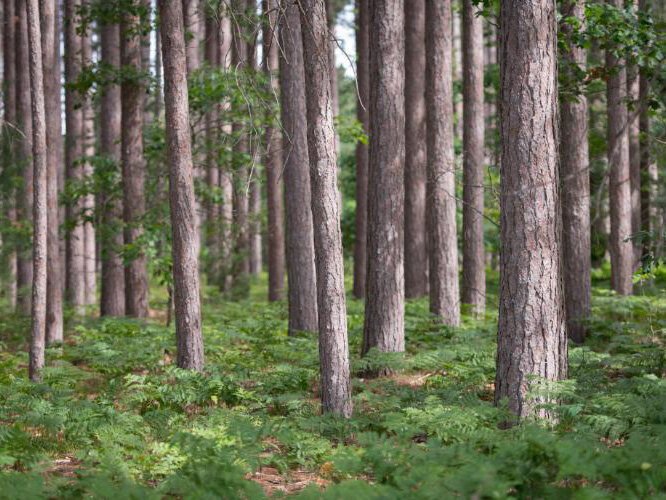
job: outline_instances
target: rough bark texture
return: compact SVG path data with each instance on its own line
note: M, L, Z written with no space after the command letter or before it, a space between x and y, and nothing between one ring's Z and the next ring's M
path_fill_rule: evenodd
M83 226L79 221L82 205L78 201L66 207L66 217L68 221L76 221L75 226L67 233L66 250L66 284L67 298L78 314L84 313L85 297L84 246L85 240ZM65 124L66 128L65 157L67 181L77 182L81 179L82 169L79 160L83 153L82 135L83 119L79 92L66 86L65 92L66 112ZM81 4L80 0L65 0L65 82L73 82L77 80L81 69L81 38L76 32L78 20L77 12Z
M560 175L562 191L562 215L563 225L562 234L563 272L568 336L576 343L582 343L585 338L585 327L583 322L590 314L591 285L590 281L591 261L590 218L590 201L587 99L582 95L575 99L563 99L560 103ZM561 58L567 59L569 64L576 65L585 70L586 56L585 50L571 43L571 51L563 51ZM574 17L584 23L584 3L580 0L566 1L562 6L562 14L566 17ZM571 27L565 23L560 30L568 37L571 32Z
M193 71L199 67L199 33L200 29L199 24L199 0L182 0L182 4L184 23L186 46L187 68L188 76Z
M370 139L368 192L367 273L363 355L373 347L382 352L404 352L404 270L403 266L404 246L404 169L405 151L404 82L404 43L403 2L399 0L388 0L384 2L372 2L370 12Z
M121 84L122 117L121 126L123 197L123 216L125 224L124 244L134 244L143 234L141 219L145 212L144 186L145 180L145 168L143 156L143 101L144 85L139 79L126 79ZM137 249L137 253L125 268L125 307L127 315L142 318L148 316L148 280L146 256L141 249ZM121 64L126 70L141 71L140 37L131 32L139 21L139 18L125 13L121 26Z
M282 300L284 284L285 252L284 217L282 175L283 168L281 135L279 128L275 126L268 126L265 133L266 178L268 225L268 276L269 282L268 297L269 301ZM263 5L266 19L264 25L264 71L269 74L275 101L279 99L279 81L278 77L279 59L279 44L277 39L278 5L277 0L264 0Z
M631 197L631 228L632 234L638 233L641 229L641 216L640 203L641 183L640 160L639 115L638 107L639 105L639 72L637 66L632 65L627 68L627 99L630 106L628 110L628 130L629 152L630 183ZM633 242L635 263L636 268L640 264L641 250L641 242L637 239Z
M32 154L34 170L33 237L33 271L32 294L32 327L29 357L29 375L31 380L39 380L44 363L46 330L47 294L47 148L42 51L39 4L38 0L27 0L27 23L29 43L29 57L30 87L32 93L33 149Z
M609 198L611 225L609 248L611 259L611 286L618 294L627 295L632 293L632 277L634 264L633 247L631 241L625 241L632 233L632 209L628 126L628 114L626 102L626 70L624 61L616 58L610 51L606 52L606 64L612 74L607 81L607 109L608 159L610 171L609 186ZM622 0L609 0L610 4L622 8L623 4Z
M15 37L16 27L15 0L3 0L3 89L4 123L7 132L16 126L16 88ZM8 264L7 275L7 281L5 285L5 295L11 308L15 309L17 297L17 255L13 248L7 255ZM15 193L13 190L4 201L3 210L8 220L12 224L16 222ZM4 169L9 168L15 156L14 141L5 140L3 144L3 158L5 162Z
M28 42L26 1L22 0L17 0L16 7L16 14L18 19L16 49L17 107L17 127L19 132L18 143L18 161L21 169L23 183L18 204L18 221L24 225L32 223L33 199L33 181L32 142L31 98L29 65L27 62L29 57ZM19 312L26 315L31 314L31 289L33 278L33 266L31 246L28 242L22 242L18 254L17 277L17 304Z
M201 330L201 313L199 289L198 247L196 240L194 186L188 104L187 72L182 10L181 3L170 0L160 0L160 25L164 71L165 112L168 156L170 167L170 209L173 240L172 244L174 287L174 305L176 324L177 350L177 365L182 368L202 371L204 364L204 354Z
M427 229L428 237L430 293L430 311L447 325L458 325L460 318L460 309L458 275L458 257L456 223L455 177L455 162L453 142L452 59L451 0L426 0L426 44L427 48L426 85L428 178L427 185Z
M328 74L328 60L329 40L327 34L326 7L324 0L301 0L301 22L304 57L308 131L308 143L312 192L312 208L316 262L317 292L319 319L319 345L322 411L349 418L352 413L351 385L347 333L346 305L339 202L338 198L335 135L333 124L332 92L330 79L321 76Z
M405 297L410 298L424 296L428 290L428 261L426 239L426 118L425 93L425 0L413 0L405 3L405 162L404 168L405 196L404 238L405 246L404 266L405 280Z
M656 182L656 175L652 175L651 169L654 165L654 174L656 174L656 167L651 160L650 149L650 123L648 102L649 94L649 81L644 71L640 72L639 95L639 127L640 133L639 137L641 189L640 194L641 218L641 231L652 234L656 230L652 205L652 195ZM644 238L642 252L645 255L654 255L654 246L651 238ZM640 9L644 11L647 5L647 0L641 0L640 5Z
M484 207L484 67L483 40L483 17L477 15L478 10L470 0L463 0L462 27L463 116L463 201L462 284L462 303L470 305L472 314L483 315L485 308L485 296L486 292L485 273L484 221L483 217Z
M355 191L356 201L355 224L354 267L353 293L356 299L365 299L365 291L367 267L367 195L369 152L368 145L358 141L356 148L356 184ZM357 0L356 5L357 18L356 25L356 49L357 53L356 72L358 90L357 105L357 119L362 124L365 133L369 134L369 0Z
M102 256L101 301L101 316L123 316L125 312L125 282L123 262L119 253L124 243L122 227L122 198L119 194L114 196L100 192L100 199L102 230ZM104 88L101 98L100 137L100 153L113 162L116 168L120 169L121 153L121 144L117 141L121 134L121 98L119 85L111 83ZM120 67L120 33L118 24L100 26L101 38L101 60L115 69Z
M46 341L49 344L63 341L62 290L62 273L59 250L58 176L62 160L62 150L60 64L57 47L59 43L58 16L58 0L41 0L40 5L42 43L45 109L46 118L47 166L47 237L48 255Z
M279 34L281 51L280 66L282 145L284 168L286 231L286 260L288 279L289 333L293 334L300 331L316 332L318 328L316 277L315 270L313 224L311 208L311 190L310 186L305 93L305 81L303 61L303 49L299 11L297 6L287 2L284 6L285 12L281 19Z
M95 227L92 222L92 217L95 207L95 195L91 193L85 196L83 200L83 206L86 219L83 226L84 236L84 263L85 285L85 305L93 305L96 301L96 264L97 260ZM89 93L83 99L83 125L82 138L84 146L84 155L83 174L85 178L92 178L93 170L91 159L95 154L95 138L94 121L95 121L92 97ZM81 55L83 69L92 63L92 32L90 26L82 37Z
M537 385L529 379L533 376L555 381L566 376L566 334L560 256L560 230L557 125L557 68L555 3L549 0L509 0L502 3L501 14L501 129L502 165L500 194L501 234L499 324L495 400L497 405L508 399L508 409L520 418L534 414L534 401L527 398L527 391Z

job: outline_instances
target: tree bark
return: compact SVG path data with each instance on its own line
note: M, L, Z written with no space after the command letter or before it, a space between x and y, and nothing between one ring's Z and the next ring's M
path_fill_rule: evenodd
M317 295L313 227L311 207L311 191L309 173L309 167L303 50L299 10L297 6L288 1L283 6L284 10L279 31L280 41L280 82L281 116L283 136L282 145L284 168L286 231L286 261L288 280L289 333L293 334L300 331L318 332Z
M370 13L370 138L368 192L367 272L363 354L374 348L382 352L404 352L404 236L403 232L404 216L404 163L405 159L404 72L404 13L402 0L388 0L384 2L372 1ZM380 369L379 374L386 373L388 369Z
M547 416L543 410L536 410L535 405L545 399L529 399L526 393L540 383L529 378L535 376L549 381L566 377L566 336L560 248L561 229L558 169L556 12L553 0L508 0L501 5L501 133L500 237L502 246L500 257L500 299L495 403L499 404L508 399L508 409L520 418L536 414Z
M332 413L348 418L352 413L351 385L347 333L346 305L339 201L338 197L335 134L333 123L333 97L330 79L321 76L328 74L328 58L329 42L327 28L325 0L301 0L301 24L304 59L308 133L308 144L312 193L311 203L313 220L316 263L317 297L319 317L319 347L322 409L324 413Z
M415 0L405 3L405 175L405 216L404 220L405 244L405 297L412 298L424 296L428 290L428 260L426 240L426 165L427 161L426 146L425 67L426 63L425 38L425 0Z
M47 164L47 248L49 266L48 270L47 283L46 343L63 342L62 281L62 272L59 254L60 239L59 235L58 176L62 160L62 150L60 64L58 56L59 35L58 24L58 2L54 0L41 0L41 17L44 91L46 120Z
M3 29L3 90L4 124L8 134L3 143L3 156L5 161L3 171L7 171L14 161L16 152L10 131L16 127L16 99L17 91L15 55L16 31L15 0L4 0L3 7L4 24ZM14 244L7 256L8 263L6 289L6 295L12 311L16 307L17 297L17 256ZM16 207L15 190L11 189L4 201L3 211L6 215L9 224L16 225Z
M455 177L455 161L453 145L452 48L451 13L451 0L426 0L426 44L427 48L426 75L426 85L428 178L427 191L427 220L428 246L430 261L430 312L447 325L458 325L460 320L460 307L458 277L458 257L456 223Z
M29 64L32 118L33 145L32 154L34 173L33 234L33 271L32 294L32 329L29 358L29 376L32 381L40 380L45 361L46 318L47 310L47 260L48 256L47 235L47 147L42 50L39 4L38 0L27 0L27 27L29 43Z
M581 343L585 340L586 329L584 323L590 312L591 279L590 202L587 99L583 94L575 98L563 99L560 103L560 175L562 190L562 216L563 272L568 336L576 343ZM571 36L571 26L565 23L561 28L571 48L563 51L561 56L566 62L564 69L569 64L585 69L586 61L585 49L575 46ZM582 0L568 0L561 7L563 17L574 17L584 24L584 4Z
M282 157L282 148L280 131L275 125L268 126L265 133L267 201L268 223L268 272L269 284L268 297L269 301L282 300L284 285L285 249L282 172L283 168ZM277 38L278 4L277 0L264 0L263 4L265 20L264 25L264 70L269 76L274 99L278 101L280 92L278 75L279 63L279 43Z
M628 114L629 167L630 171L631 213L631 234L638 234L641 230L641 181L640 158L639 94L640 92L639 69L637 65L628 65L627 70L627 97L629 105ZM642 247L640 240L636 238L633 242L634 258L634 268L638 267L641 261ZM638 6L638 0L630 0L626 3L632 6L635 16Z
M22 170L22 178L23 182L18 210L18 222L31 228L32 223L33 203L33 177L32 146L33 136L31 114L31 89L29 64L27 62L29 58L27 14L26 1L18 0L15 7L18 20L17 30L16 55L17 101L17 125L20 136L18 153L19 165ZM30 244L26 241L22 241L18 253L17 276L17 303L19 312L28 316L31 312L31 288L33 280L33 262Z
M656 168L653 169L650 151L650 123L648 102L650 90L648 77L644 71L640 71L639 76L639 141L641 186L640 195L641 217L641 229L645 234L650 234L650 238L644 238L642 251L643 255L654 255L654 245L652 240L655 230L654 218L652 207L652 194L656 180L652 174L652 169L656 175ZM649 11L649 0L639 0L639 9L643 12Z
M462 27L463 116L463 212L462 303L470 305L472 313L481 317L485 310L485 296L486 292L485 275L484 215L484 88L483 19L471 0L463 0Z
M624 61L616 58L609 49L606 53L606 65L611 74L607 81L608 164L610 169L609 190L609 198L611 225L610 243L611 265L611 286L619 295L628 295L632 293L632 277L634 264L633 247L631 241L625 241L632 233L632 203L628 127L628 114L626 102L626 70ZM619 8L623 7L623 0L609 0L609 4Z
M174 302L177 344L177 365L181 368L202 371L204 364L204 354L201 330L201 314L199 288L198 247L196 242L194 185L189 118L186 58L182 11L181 3L170 0L160 0L160 26L164 67L165 99L165 109L168 155L170 167L170 207L173 242L172 243L174 286Z
M126 79L122 81L121 90L122 112L121 126L123 197L123 215L125 226L124 240L126 245L140 245L140 239L143 234L142 219L145 213L144 185L145 181L145 168L143 156L143 99L144 85L140 78ZM125 309L127 315L142 318L148 316L148 284L147 261L144 251L138 248L125 269ZM125 71L141 72L140 36L133 33L139 21L138 16L125 13L121 25L121 63Z
M95 206L95 195L91 193L84 196L83 205L85 220L83 224L84 236L84 263L85 285L85 305L93 305L96 301L96 238L93 217ZM91 160L95 153L94 109L91 94L83 97L83 127L82 138L84 146L84 155L83 174L86 179L92 178L93 172L93 166ZM90 26L87 31L82 37L81 55L83 69L92 63L92 35Z
M73 226L67 235L66 248L66 288L68 300L78 314L83 314L85 303L85 273L84 250L85 238L83 226L79 221L83 204L78 200L66 207L66 218ZM82 136L83 118L80 96L77 90L66 86L65 93L65 101L66 105L65 114L66 136L65 149L66 177L69 182L80 182L82 175L82 169L79 162L83 152ZM77 81L81 68L81 38L77 33L77 13L81 4L81 0L66 0L64 13L65 19L65 82L70 83Z
M101 297L101 316L123 316L125 312L125 281L123 261L120 252L124 243L122 224L123 209L122 204L122 197L100 193L101 220L102 226L102 262ZM101 101L100 134L100 153L119 169L121 160L121 144L117 141L121 134L121 97L120 86L114 83L110 83L102 90ZM114 69L120 69L120 30L117 24L101 26L101 60Z
M184 20L186 47L187 69L188 76L199 67L199 30L199 0L182 0L182 7Z
M262 211L261 188L259 178L261 151L261 145L256 139L250 148L253 150L253 163L251 171L250 184L249 215L250 243L250 255L249 262L250 274L257 276L262 272L263 266L263 259L262 248L263 240L261 219Z
M356 146L356 199L354 261L354 268L353 293L355 298L360 299L365 298L366 289L367 257L367 205L369 150L368 145L359 141ZM358 92L356 108L358 121L362 124L365 134L369 133L369 0L356 0L357 19L356 24L356 45L357 57L356 72Z

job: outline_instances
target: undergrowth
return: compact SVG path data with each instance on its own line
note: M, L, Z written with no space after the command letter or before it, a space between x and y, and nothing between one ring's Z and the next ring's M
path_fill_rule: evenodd
M0 314L0 498L259 498L269 491L275 496L284 494L256 479L256 471L271 470L277 477L290 478L297 470L311 478L296 489L302 498L606 498L666 498L666 298L662 288L645 288L641 296L622 299L608 292L598 275L587 345L570 349L570 379L548 389L557 392L556 423L528 422L506 431L497 427L507 416L504 409L493 406L496 318L490 313L483 322L466 317L461 328L444 328L429 319L425 299L408 303L406 312L407 352L400 356L359 356L363 318L363 304L349 299L350 346L354 373L362 373L374 363L391 364L397 372L393 376L375 380L353 379L355 415L347 421L320 415L318 396L318 359L316 339L309 335L287 337L286 304L267 304L263 299L231 304L209 293L205 308L206 373L196 374L174 368L174 332L163 325L126 320L96 319L72 325L65 344L48 350L43 384L28 382L24 336L30 327L24 319Z

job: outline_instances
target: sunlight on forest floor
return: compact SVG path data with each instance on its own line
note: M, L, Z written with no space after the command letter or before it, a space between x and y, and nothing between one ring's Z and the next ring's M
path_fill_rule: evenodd
M72 329L64 346L49 349L43 384L34 385L27 380L24 337L29 327L27 320L0 314L0 468L0 498L96 497L117 498L205 497L244 498L297 494L307 498L363 498L528 497L650 497L666 489L666 297L663 284L644 288L642 297L620 298L609 292L603 274L596 275L588 345L570 348L570 379L548 389L559 393L558 422L550 427L533 422L505 431L497 427L507 414L493 405L496 322L494 311L482 322L466 317L461 328L441 328L428 317L426 299L409 302L406 310L407 354L359 359L363 320L363 303L348 301L352 367L356 374L376 362L389 363L396 369L393 376L375 380L353 379L355 414L349 422L319 415L317 344L312 335L287 338L286 305L265 302L263 281L254 285L251 302L225 302L210 289L205 302L204 329L207 365L205 376L174 368L174 332L164 326L164 291L153 290L154 318L143 324L136 321L88 319ZM488 293L496 294L497 276L492 275Z

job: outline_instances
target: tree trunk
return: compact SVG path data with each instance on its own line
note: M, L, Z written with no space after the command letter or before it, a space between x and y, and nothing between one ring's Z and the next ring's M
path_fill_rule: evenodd
M125 226L125 245L139 244L143 231L141 220L145 213L144 185L145 169L143 154L143 102L144 84L138 79L125 79L121 86L122 116L121 125L123 196L123 215ZM125 307L127 315L142 318L148 316L148 283L147 260L143 249L137 248L136 253L125 269ZM121 63L125 70L141 71L140 36L132 32L139 22L138 16L124 14L121 26Z
M58 202L58 176L62 159L62 151L60 63L57 48L59 44L58 15L58 2L54 0L41 0L42 52L43 56L44 94L45 99L47 156L47 248L49 266L48 270L47 285L46 342L50 344L63 341L62 280L62 270L60 266L59 248L60 244Z
M652 213L652 193L656 179L654 179L651 170L653 164L650 153L650 123L648 102L649 96L649 81L645 72L641 71L639 75L639 133L640 170L641 184L640 196L641 216L641 231L651 236L643 240L642 254L647 255L654 255L654 246L653 237L655 237L655 230L654 217ZM647 12L649 8L649 0L640 0L639 5L639 9L643 12Z
M337 185L337 171L332 102L333 97L330 79L321 76L328 74L328 60L329 40L327 34L326 7L324 0L301 0L301 23L304 58L308 132L308 144L312 193L311 201L316 259L317 298L319 317L319 343L321 399L323 412L336 414L348 418L352 413L351 385L347 333L346 302L345 295L339 196Z
M27 9L26 2L22 0L17 0L16 7L16 14L18 19L16 49L17 107L17 125L19 133L18 159L23 182L18 210L18 222L31 228L32 223L33 203L33 179L32 142L33 138L31 114L31 88L29 66L27 62L29 58L27 23ZM21 241L18 254L17 277L18 309L22 314L29 315L31 311L31 288L33 280L33 264L31 246L28 241Z
M404 246L404 163L405 159L404 70L404 41L403 2L399 0L388 0L384 2L373 1L371 5L370 22L370 138L368 192L367 273L363 355L373 347L382 352L404 352L404 270L403 266ZM379 374L386 373L388 369L380 369Z
M427 213L428 246L430 261L430 312L447 325L458 325L460 318L460 309L458 275L458 257L456 223L455 177L455 163L453 139L452 53L451 8L450 0L426 0L426 44L427 50L426 73L427 143L428 156Z
M265 133L266 161L267 206L268 218L268 266L269 284L268 297L269 301L282 300L284 285L285 247L282 172L283 167L281 137L279 129L272 125L267 128ZM264 40L264 70L269 76L274 99L278 101L280 92L278 75L279 59L279 43L277 39L278 5L277 0L263 0L265 20L264 26L265 31Z
M204 364L204 354L201 330L201 317L199 287L199 275L195 223L195 208L190 128L189 121L186 58L182 11L181 3L170 0L160 0L160 26L164 66L165 111L168 155L170 167L170 211L171 215L174 288L174 303L178 352L177 365L181 368L202 371Z
M563 99L560 103L560 177L562 189L562 216L563 272L568 336L576 343L582 343L585 338L586 329L583 321L590 315L591 285L590 281L591 263L590 216L589 210L590 198L588 145L587 100L583 94L574 99ZM586 63L586 54L584 49L574 45L570 37L571 25L563 24L562 29L571 48L562 52L562 56L568 64L577 66L584 70ZM584 3L580 0L569 0L562 5L562 14L564 18L573 17L584 23Z
M261 146L257 141L253 141L251 149L253 149L253 162L250 181L249 219L250 237L250 260L249 265L251 274L256 276L262 272L263 265L262 242L262 230L261 217L262 211L261 188L259 181L259 177L261 152L260 150Z
M78 314L83 314L85 303L85 274L84 249L85 239L83 226L80 221L82 203L78 200L66 207L66 218L74 226L67 235L66 248L66 287L68 299ZM66 108L65 113L66 137L65 148L66 177L69 182L80 182L82 175L82 169L79 162L83 152L82 136L83 120L80 95L77 90L66 86L65 93ZM78 79L81 68L81 38L77 33L77 14L81 4L80 0L66 0L64 13L65 19L65 82L72 83Z
M544 398L528 399L527 392L540 382L529 380L534 376L549 380L557 380L566 376L566 335L560 252L560 223L558 166L556 12L553 0L510 0L502 3L500 24L502 52L501 67L501 154L500 219L501 230L499 321L495 402L499 405L508 399L508 409L520 418L536 414L535 403L544 402ZM537 413L546 417L544 410Z
M464 105L461 93L455 91L456 85L461 85L463 78L463 68L462 29L462 16L461 12L464 7L461 4L460 9L452 9L452 79L453 83L452 92L452 97L454 109L454 137L459 141L463 141L464 115Z
M47 146L42 53L43 52L41 34L39 4L38 0L27 0L27 27L29 42L29 65L32 112L33 131L32 152L34 175L33 234L33 271L32 294L32 329L29 358L29 375L31 380L35 381L40 379L45 360L46 317L47 311L47 194Z
M281 50L280 69L282 144L284 167L286 229L286 262L288 278L289 333L293 334L300 331L317 332L318 328L317 299L313 227L311 207L311 189L310 185L305 92L305 80L299 7L288 1L284 6L279 33Z
M186 46L187 70L188 76L199 67L199 29L199 0L182 0L182 4L184 23Z
M4 24L3 29L3 90L4 122L6 137L3 143L3 150L4 166L3 171L7 171L15 161L15 152L14 141L9 139L15 135L10 132L16 127L16 97L17 91L15 55L16 31L15 0L4 0L3 7ZM7 280L5 287L8 302L12 310L16 307L17 295L17 255L13 244L7 256L8 263ZM15 191L11 190L4 200L3 209L9 224L16 225L16 206Z
M639 94L640 90L639 73L639 69L637 65L629 65L627 68L627 98L630 104L628 112L628 128L630 183L631 199L631 230L632 234L638 234L641 230L641 185L639 123ZM638 267L641 261L642 247L640 239L633 240L634 260L634 269ZM635 15L637 14L638 0L630 0L627 2L632 8Z
M483 18L477 15L478 11L471 0L463 0L462 52L463 90L463 230L462 303L470 305L472 314L480 316L484 314L486 289L485 278L484 214L484 101Z
M404 220L405 244L405 297L412 298L424 296L428 290L428 261L426 241L426 120L425 93L425 0L416 0L405 3L405 164L405 216Z
M84 235L84 262L85 284L85 305L94 305L96 300L96 247L95 228L92 221L92 217L95 207L95 195L91 193L86 195L83 201L85 220L83 225ZM94 123L95 119L92 99L92 95L85 95L83 103L83 127L82 138L84 146L84 155L83 174L86 179L92 178L93 170L91 159L95 154L95 136ZM92 63L92 39L91 26L82 37L81 55L83 69Z
M328 54L329 60L329 73L331 81L332 99L332 109L334 120L339 115L339 94L337 72L336 56L335 51L337 47L336 30L336 9L335 0L325 0L326 5L327 25L329 41L329 50ZM339 151L339 137L336 130L336 151ZM338 198L341 202L341 191Z
M624 61L615 57L610 51L606 52L606 65L611 74L607 81L608 164L610 169L609 190L609 198L611 225L610 243L611 265L611 286L619 295L628 295L632 293L632 277L634 264L633 247L631 241L625 241L632 233L632 203L628 128L628 114L626 102L626 70ZM609 0L610 4L619 8L623 7L623 0Z
M355 298L360 299L365 298L365 292L367 265L367 206L369 149L367 144L359 141L356 146L356 202L355 225L354 268L353 293ZM358 121L362 124L365 134L369 133L369 0L356 0L356 7L357 18L356 25L356 47L357 55L356 72L358 91L356 108Z
M122 225L122 197L119 195L100 193L102 236L101 316L123 316L125 312L125 282L123 261L119 252L124 244ZM115 169L119 169L121 158L121 144L117 141L121 134L121 97L120 86L110 82L103 90L101 97L100 139L100 153L113 163ZM101 26L101 60L113 68L120 68L120 30L117 24Z

